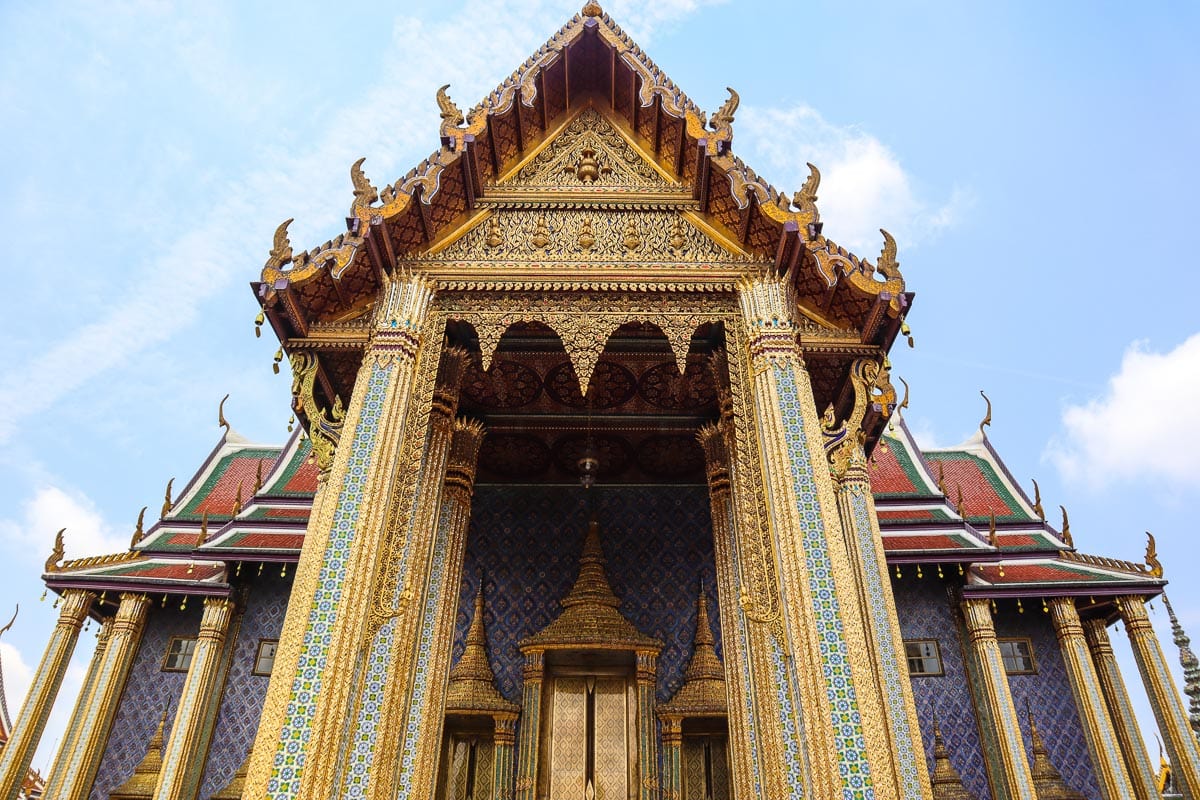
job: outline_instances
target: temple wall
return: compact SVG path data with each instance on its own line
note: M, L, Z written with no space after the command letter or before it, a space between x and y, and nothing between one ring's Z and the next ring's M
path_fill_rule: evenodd
M579 487L479 486L475 491L455 633L454 662L461 653L481 568L485 574L485 617L490 657L501 693L512 702L521 701L521 663L518 641L546 627L562 610L558 603L573 584L589 514ZM644 633L664 641L659 663L657 699L664 702L678 689L690 654L695 627L697 590L702 578L710 599L709 609L720 655L719 611L716 605L710 510L707 487L657 487L593 488L590 492L601 531L608 572L614 592L622 599L621 612Z
M206 798L228 784L248 753L253 743L270 677L253 674L260 639L279 639L292 583L291 578L279 578L280 565L272 564L265 567L263 576L255 579L235 645L223 696L218 713L206 766L201 785L200 798ZM294 572L294 567L289 564L289 572Z
M958 629L944 583L926 572L924 579L917 579L910 574L900 581L893 578L892 583L903 639L935 639L940 647L944 676L913 677L912 684L925 751L932 773L933 733L935 712L953 764L960 774L965 787L981 800L991 797L966 670Z
M998 637L1026 637L1031 640L1037 671L1034 675L1010 675L1009 684L1027 750L1032 760L1026 708L1032 709L1038 729L1051 761L1069 786L1089 797L1101 797L1096 780L1084 733L1049 614L1042 613L1039 604L1027 601L1024 614L1019 614L1011 603L1001 605L994 621Z
M156 600L149 613L145 630L130 672L127 685L116 714L106 750L100 764L89 800L107 800L108 794L127 780L143 757L164 710L169 708L166 731L172 725L186 673L161 671L170 636L195 636L198 632L203 602L201 598L190 598L187 611L179 611L180 599L170 598L165 608Z

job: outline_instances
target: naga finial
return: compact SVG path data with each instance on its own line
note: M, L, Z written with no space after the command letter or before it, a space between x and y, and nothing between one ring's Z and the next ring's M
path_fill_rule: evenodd
M351 212L360 207L369 206L379 199L378 191L371 183L362 170L362 165L365 161L365 156L357 160L351 165L350 172L353 187L354 201Z
M271 248L266 266L279 268L291 262L293 258L293 252L288 234L288 228L295 218L289 218L280 224L274 233L272 250Z
M1041 521L1045 522L1045 513L1041 501L1040 488L1036 479L1031 479L1035 492L1035 496L1033 509Z
M1145 555L1145 564L1149 568L1150 574L1157 578L1163 577L1164 572L1163 567L1157 556L1155 537L1148 531L1146 531L1147 539L1147 543Z
M893 236L887 231L881 228L880 232L884 239L884 244L875 270L889 280L901 278L897 256L897 245Z
M131 551L136 546L143 537L144 533L144 516L148 506L143 506L138 515L134 532L133 532L130 544Z
M16 620L19 613L19 604L17 604L12 617L9 622L0 629L0 637L11 629Z
M222 399L219 404L218 413L218 426L224 428L226 432L226 436L231 431L231 427L226 418L223 411L225 403L231 395L227 393Z
M161 509L160 516L164 517L172 510L173 504L172 497L171 497L174 478L172 476L169 480L166 486L164 497L164 501Z
M896 414L909 407L910 388L906 381L902 377L897 376L898 380L902 383L904 390L903 400L900 403L896 408Z
M726 132L732 137L732 125L735 113L740 103L740 98L737 92L731 88L727 87L730 96L712 116L708 123L712 130L718 132Z
M817 215L816 202L818 198L817 193L821 179L820 171L811 163L807 163L810 173L800 190L794 193L792 202L799 211Z
M1060 504L1060 509L1062 513L1062 528L1060 534L1062 539L1069 547L1073 547L1073 537L1071 533L1068 513L1064 506Z
M979 428L981 434L984 428L992 425L992 404L989 398L983 390L979 391L986 403L986 410L984 418L980 421Z
M461 110L450 98L447 92L450 83L438 88L436 96L441 118L440 135L447 139L452 131L464 124L465 118Z
M593 0L589 0L583 7L581 12L584 17L599 17L603 15L603 11L600 5Z
M944 462L938 460L938 475L937 488L944 498L949 496L945 480Z
M52 551L45 563L45 572L49 573L58 572L61 568L61 562L65 554L64 541L64 535L66 528L62 528L56 534Z
M999 548L998 534L997 532L995 511L990 512L989 527L989 532L988 536L990 547Z

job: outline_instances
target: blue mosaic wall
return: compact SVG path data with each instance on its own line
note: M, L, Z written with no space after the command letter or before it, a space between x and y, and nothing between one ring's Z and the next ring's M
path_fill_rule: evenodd
M172 598L164 609L157 600L151 607L145 630L129 675L127 688L121 699L109 738L108 746L102 759L90 795L90 800L107 800L109 793L127 780L146 753L149 742L165 709L169 709L166 731L170 730L186 673L160 671L170 636L195 636L199 628L202 600L190 598L187 611L179 612L179 598Z
M1032 709L1038 729L1052 763L1059 770L1067 784L1088 797L1100 797L1084 733L1049 614L1043 613L1038 603L1027 602L1024 614L1018 614L1015 604L1003 603L999 605L995 620L997 635L1001 637L1027 637L1031 640L1037 673L1033 675L1011 675L1009 684L1024 739L1031 759L1030 738L1026 708Z
M516 643L548 625L562 611L559 602L574 582L589 512L579 488L478 486L473 501L453 654L455 662L461 653L481 569L485 572L485 617L490 657L500 691L510 701L521 702L521 656ZM657 698L664 702L678 689L690 654L695 629L697 589L702 579L709 597L709 610L720 655L719 611L716 602L709 498L706 487L625 487L618 489L590 489L595 516L600 524L608 574L615 594L622 599L621 611L642 632L662 640Z
M891 580L903 639L933 639L938 642L944 670L944 676L912 678L912 684L919 722L930 770L932 766L934 713L937 718L953 764L962 777L965 787L981 800L991 797L958 629L943 583L926 570L924 579L916 579L906 566L904 580Z
M268 565L262 576L256 579L248 599L229 669L224 694L219 708L206 766L201 785L200 798L206 798L228 784L252 747L265 697L269 677L252 675L260 639L279 639L292 583L290 578L279 578L279 565ZM294 572L294 567L289 565L289 573Z

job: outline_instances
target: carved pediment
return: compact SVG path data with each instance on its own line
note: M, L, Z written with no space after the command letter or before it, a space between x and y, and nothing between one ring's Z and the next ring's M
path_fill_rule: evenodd
M607 118L594 108L588 107L572 119L560 133L513 175L499 183L497 187L505 190L528 188L544 191L614 191L627 192L631 190L684 191L684 186L669 180L644 157Z

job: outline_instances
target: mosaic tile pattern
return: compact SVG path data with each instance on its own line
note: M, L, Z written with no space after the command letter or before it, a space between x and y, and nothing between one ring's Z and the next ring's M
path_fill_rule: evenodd
M927 572L922 580L907 574L902 580L891 579L903 639L936 639L941 654L944 676L911 678L916 706L929 769L933 770L933 718L935 713L950 753L951 762L959 772L966 788L981 800L991 797L958 629L943 583Z
M260 639L279 639L291 587L291 580L279 578L276 572L259 577L252 588L231 661L222 700L219 708L205 771L202 778L200 797L205 798L227 785L248 754L255 736L270 677L252 675Z
M456 626L453 659L460 657L481 568L486 573L485 616L489 654L501 693L510 701L521 702L521 657L516 643L548 625L562 609L558 602L573 584L589 512L579 489L555 487L480 487L475 491ZM625 487L618 489L592 488L594 514L600 524L609 577L615 594L622 599L621 611L641 631L665 643L658 664L657 700L665 701L678 689L689 657L695 628L697 586L702 579L710 598L709 610L721 655L719 608L715 600L715 579L708 494L706 487Z
M129 690L123 694L89 798L93 800L107 800L108 794L127 779L144 756L164 709L169 709L167 724L168 735L187 673L160 671L170 636L195 636L199 630L202 602L193 597L186 611L179 611L179 599L172 598L165 609L156 599L149 612L146 627L128 677Z
M1101 797L1084 733L1049 614L1044 614L1032 603L1026 603L1025 614L1018 614L1014 605L1001 603L995 616L995 626L998 637L1027 637L1031 640L1037 673L1032 675L1009 675L1009 684L1027 752L1032 759L1026 702L1036 715L1035 720L1051 761L1071 787L1089 797Z
M804 546L804 554L813 600L813 611L834 730L840 756L839 773L843 781L843 798L874 798L874 793L858 707L825 536L824 522L816 492L816 483L803 424L803 408L794 373L789 365L775 365L774 369L780 405L779 410L787 451L791 453L792 479Z

